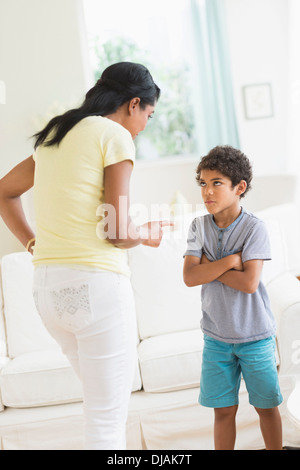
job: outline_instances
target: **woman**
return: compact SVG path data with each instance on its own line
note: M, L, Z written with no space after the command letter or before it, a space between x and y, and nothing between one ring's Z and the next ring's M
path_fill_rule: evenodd
M88 92L81 106L51 120L45 128L37 134L34 154L14 168L0 181L0 211L5 223L33 256L34 270L34 296L37 308L48 330L59 343L82 382L85 425L85 449L125 449L125 430L129 401L134 373L137 336L134 305L125 250L142 244L154 247L159 246L162 236L162 228L167 222L150 222L140 227L135 226L129 216L129 188L135 153L133 141L152 116L161 92L144 66L127 61L109 66L94 87ZM36 236L26 222L19 196L33 186L36 223Z

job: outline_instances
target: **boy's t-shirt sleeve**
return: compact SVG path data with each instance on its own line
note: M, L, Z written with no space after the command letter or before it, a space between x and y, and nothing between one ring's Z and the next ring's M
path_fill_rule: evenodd
M242 262L256 259L267 260L271 260L271 254L270 243L268 234L264 221L258 220L254 225L248 235L244 243L242 251Z
M202 225L201 220L200 218L195 218L192 222L189 228L187 242L187 248L183 256L184 257L188 255L189 256L195 256L200 258L202 257L203 249L203 230L201 230Z

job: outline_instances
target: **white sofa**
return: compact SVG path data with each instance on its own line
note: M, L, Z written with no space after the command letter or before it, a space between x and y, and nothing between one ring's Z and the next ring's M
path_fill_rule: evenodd
M189 288L184 285L182 278L183 254L185 250L187 229L194 215L190 214L177 219L176 231L167 232L158 250L140 246L129 251L129 260L135 297L139 337L136 374L133 385L127 427L127 449L165 449L213 449L213 410L199 406L197 402L201 364L202 334L199 326L201 314L200 287ZM16 449L82 449L82 407L80 383L56 344L44 328L36 311L32 295L32 276L33 270L30 254L22 252L3 256L1 263L0 370L0 448L5 450ZM300 231L296 234L295 208L292 203L260 211L257 215L265 220L270 234L273 256L273 260L265 264L263 275L277 323L278 368L284 402L280 407L283 419L284 445L300 446L300 434L286 413L286 402L300 373L300 283L295 276L297 269L293 248L297 247ZM259 428L257 415L248 402L248 396L242 381L237 419L237 449L258 449L264 447ZM293 265L293 273L290 268L290 261Z

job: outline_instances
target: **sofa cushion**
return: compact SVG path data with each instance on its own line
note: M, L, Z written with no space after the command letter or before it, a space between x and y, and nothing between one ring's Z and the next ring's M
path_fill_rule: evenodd
M65 356L59 351L53 350L26 353L17 357L6 364L1 371L0 378L0 385L3 404L8 407L22 408L76 402L82 400L82 394L80 381L74 372ZM132 390L135 391L141 389L141 381L138 366L136 366L136 372Z
M80 401L82 396L80 381L73 371L64 355L59 351L48 350L50 351L29 352L19 356L9 362L1 371L0 380L2 399L5 406L18 408L49 405Z
M13 358L19 355L33 351L50 350L48 349L58 350L59 348L57 344L49 334L43 324L36 309L32 293L33 272L32 257L28 252L21 252L7 255L3 257L1 263L4 309L7 337L8 352L10 357Z
M143 387L146 392L164 392L190 388L199 386L201 364L201 360L203 345L203 334L201 329L166 334L146 339L140 343L138 350Z
M282 273L288 270L288 260L286 240L279 214L276 218L274 211L270 208L256 213L255 215L259 218L264 221L268 232L270 243L272 260L264 262L262 277L263 281L266 285Z
M132 274L131 280L135 298L138 325L140 337L142 339L168 333L199 328L201 313L201 286L190 288L183 283L183 255L186 249L186 231L168 232L158 248L151 248L141 245L129 251L129 261Z
M300 222L299 209L295 203L290 203L271 207L258 212L255 214L265 222L269 231L272 254L272 258L275 263L270 263L269 270L274 268L278 275L280 263L282 268L287 269L296 275L300 275L300 256L298 247L298 243L300 235Z

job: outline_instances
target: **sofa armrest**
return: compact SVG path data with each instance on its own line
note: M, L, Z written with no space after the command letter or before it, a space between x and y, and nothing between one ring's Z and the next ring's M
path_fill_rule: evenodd
M272 309L276 320L277 328L277 343L280 362L280 374L287 375L300 375L300 283L298 279L289 272L284 272L270 282L266 287L269 296Z
M4 410L4 406L2 401L1 384L1 369L9 362L9 358L7 357L1 357L0 355L0 412Z
M1 358L7 356L7 346L6 333L6 329L4 315L4 304L2 288L1 269L1 263L0 266L0 360L1 362Z
M6 336L6 332L4 316L4 311L3 313L4 306L2 289L1 268L1 263L0 266L0 412L4 410L4 407L2 402L1 385L1 370L6 364L9 360L8 356Z

